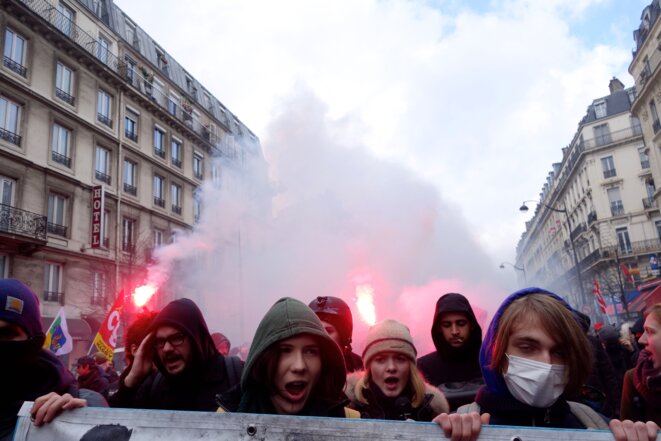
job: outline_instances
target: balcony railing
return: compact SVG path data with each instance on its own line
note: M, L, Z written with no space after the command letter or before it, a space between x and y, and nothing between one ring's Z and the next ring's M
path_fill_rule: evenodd
M60 304L63 304L64 298L64 293L60 292L46 291L44 291L44 301L49 302L56 302Z
M173 166L180 168L182 168L182 164L181 160L173 158L171 160Z
M57 88L55 89L56 95L57 97L71 105L74 105L74 100L75 100L73 96L61 89Z
M165 200L161 198L154 196L154 203L155 205L160 207L165 208Z
M138 137L137 133L127 130L125 130L125 136L129 139L137 143L138 141Z
M580 266L583 268L587 268L602 257L601 254L601 250L597 249L592 252L580 261Z
M649 239L651 240L635 241L616 246L606 247L602 248L602 257L614 259L616 256L616 250L619 255L628 254L635 254L642 255L661 252L661 239Z
M67 226L57 224L49 222L48 223L47 225L48 233L65 237L67 236Z
M609 178L614 177L617 175L615 167L611 169L608 169L603 171L604 178Z
M155 148L154 151L155 154L160 157L164 159L166 155L166 154L164 149Z
M111 185L111 177L108 175L100 171L96 170L95 171L95 178L100 181L104 182L108 185Z
M594 211L593 211L589 213L587 217L587 221L588 225L592 224L593 222L597 221L597 213Z
M13 207L9 205L0 204L0 232L7 232L40 240L45 241L47 237L47 217L31 212Z
M103 124L111 128L112 128L112 119L111 119L107 116L100 113L98 113L97 116L97 120Z
M650 164L649 160L642 160L641 163L641 168L644 169L648 169L650 168Z
M174 205L171 206L172 210L172 212L177 214L180 215L182 211L181 206L172 204Z
M581 223L570 233L571 240L575 240L581 233L585 232L587 228L585 223Z
M124 192L125 192L134 196L138 195L137 194L137 188L127 183L124 183L123 186Z
M13 71L24 77L26 77L27 72L27 68L22 65L14 60L6 56L4 56L3 64L8 68Z
M0 139L2 139L6 141L16 145L19 146L21 145L21 136L20 136L13 132L0 128Z
M52 159L53 161L64 165L69 168L71 167L71 158L61 154L54 151L52 153Z
M611 212L612 216L619 216L624 214L624 209L622 201L614 201L616 202L611 202Z
M643 198L642 200L644 209L649 209L656 208L657 206L656 200L652 197L647 197L649 198Z

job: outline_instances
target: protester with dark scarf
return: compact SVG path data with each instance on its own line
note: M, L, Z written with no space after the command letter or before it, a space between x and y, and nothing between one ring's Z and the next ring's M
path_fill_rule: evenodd
M282 298L273 305L259 324L250 348L241 380L241 387L222 395L219 400L220 411L237 411L243 413L277 414L334 417L357 416L357 412L344 409L348 401L343 392L345 381L345 367L340 348L326 332L319 319L308 306L293 298Z
M347 394L352 400L350 407L360 412L362 418L396 420L430 421L438 414L449 411L449 405L442 392L426 382L418 370L415 363L417 353L409 329L403 324L394 320L386 320L371 327L368 332L363 357L366 368L364 372L350 374L348 378Z
M651 420L661 425L661 304L656 304L648 311L644 324L644 332L639 340L639 344L644 348L641 352L636 367L626 372L624 380L621 407L620 411L621 417L634 420Z
M169 303L155 318L148 335L142 342L136 353L128 374L121 380L119 390L111 399L111 406L118 407L142 408L174 410L212 411L216 409L216 395L228 390L234 385L227 373L225 360L216 349L201 311L193 301L183 298ZM152 372L152 363L157 367L157 372Z
M84 405L84 400L77 400L78 393L73 376L53 354L42 348L45 338L41 325L41 316L38 298L26 285L16 279L0 279L0 360L0 378L4 379L0 392L0 441L11 439L17 417L17 413L24 401L38 401L33 410L34 423L39 424L51 421L61 410Z

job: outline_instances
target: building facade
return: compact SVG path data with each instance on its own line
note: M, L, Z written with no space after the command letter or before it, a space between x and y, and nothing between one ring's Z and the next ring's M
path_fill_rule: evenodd
M221 172L219 158L240 163L246 154L260 154L259 140L249 129L110 0L0 0L0 45L4 49L0 75L0 276L21 279L41 296L45 328L63 306L75 341L70 361L87 352L93 336L119 291L130 292L142 279L154 248L169 242L176 230L192 229L203 208L196 194L204 180L217 178ZM93 189L103 188L102 224L93 220Z
M622 304L612 309L620 311L626 303L627 294L632 295L640 281L651 277L655 274L654 259L661 248L661 217L655 197L656 189L648 145L644 139L640 121L630 110L637 100L634 88L625 89L620 81L614 78L609 82L610 94L595 100L589 107L569 145L564 148L562 161L553 165L539 196L541 201L532 219L526 223L526 229L517 247L517 264L525 268L529 283L553 290L596 319L599 315L593 292L595 280L609 305L614 302Z

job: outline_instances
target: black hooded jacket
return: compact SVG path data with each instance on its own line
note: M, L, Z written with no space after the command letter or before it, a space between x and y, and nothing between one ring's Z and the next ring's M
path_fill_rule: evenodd
M419 358L417 362L418 367L430 384L437 386L447 383L464 382L475 380L481 378L481 373L479 363L479 352L482 340L482 331L468 300L462 294L450 293L442 296L437 302L431 332L436 351ZM445 341L440 327L441 315L450 312L463 313L467 315L471 327L470 336L462 348L453 348Z
M224 357L218 353L201 312L195 303L188 299L179 299L170 303L159 313L151 327L152 332L162 326L171 326L180 330L190 338L192 343L193 359L184 372L176 376L169 376L158 357L153 358L158 370L146 378L141 385L135 388L126 387L122 378L118 392L109 400L112 407L142 408L172 410L213 411L217 408L215 396L224 392L234 386L228 376Z

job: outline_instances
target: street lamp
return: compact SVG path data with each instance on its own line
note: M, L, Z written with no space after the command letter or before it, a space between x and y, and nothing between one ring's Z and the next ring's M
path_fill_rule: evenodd
M548 209L555 212L564 213L565 217L566 217L569 234L569 242L571 245L573 258L574 262L574 266L579 287L581 297L584 304L588 304L587 298L585 294L576 250L572 236L571 231L571 224L569 215L565 205L565 209L560 209L552 207L542 202L534 200L528 200L523 202L521 208L520 206L520 211L527 212L529 209L525 203L534 202L542 205Z
M509 262L502 262L499 267L502 269L506 268L505 267L505 265L509 265L513 267L514 269L522 272L523 274L524 280L524 284L527 285L527 279L526 275L525 268L524 266L520 267L516 266L516 265Z

